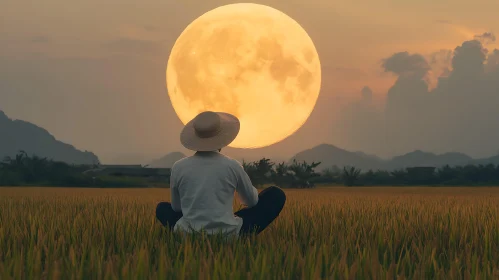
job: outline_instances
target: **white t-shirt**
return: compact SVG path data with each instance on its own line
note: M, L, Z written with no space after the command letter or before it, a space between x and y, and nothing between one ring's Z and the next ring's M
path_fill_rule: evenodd
M175 225L174 230L188 232L204 230L207 234L223 233L231 235L238 235L242 225L242 219L234 215L233 208L234 195L236 190L242 202L250 208L258 203L258 191L252 184L250 179L239 162L217 152L198 152L192 156L181 159L174 164L171 170L170 188L171 192L171 204L174 211L182 212L183 216Z

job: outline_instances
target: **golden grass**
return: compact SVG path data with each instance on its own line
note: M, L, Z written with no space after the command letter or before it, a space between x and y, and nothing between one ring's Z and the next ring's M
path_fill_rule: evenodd
M169 199L169 189L80 189L58 188L0 188L0 279L322 279L495 279L499 279L499 188L319 188L312 190L286 190L288 201L280 217L260 235L247 241L219 241L212 239L180 239L161 226L155 219L155 207L158 202Z

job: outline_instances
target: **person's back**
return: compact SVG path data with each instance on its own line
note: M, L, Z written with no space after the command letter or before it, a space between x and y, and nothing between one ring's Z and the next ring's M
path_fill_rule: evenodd
M243 203L251 207L258 203L258 192L252 185L240 163L218 152L198 152L194 155L176 162L172 168L172 175L171 179L172 195L178 195L178 197L172 197L172 209L181 211L183 215L173 229L188 232L204 230L209 233L223 232L237 235L243 223L242 218L235 216L233 212L233 204L235 191L237 191ZM179 201L181 205L176 205L173 201Z
M277 187L269 187L259 193L252 184L250 179L240 163L219 153L222 148L228 146L236 137L239 132L240 126L239 120L235 116L225 113L208 111L201 113L188 123L181 132L180 139L183 146L189 150L196 151L195 155L176 162L172 167L170 181L171 203L161 202L157 205L156 216L161 223L171 229L185 232L204 231L210 234L217 233L224 233L238 236L261 232L278 216L284 206L286 197L283 191ZM232 209L235 191L237 191L242 202L248 206L234 213Z

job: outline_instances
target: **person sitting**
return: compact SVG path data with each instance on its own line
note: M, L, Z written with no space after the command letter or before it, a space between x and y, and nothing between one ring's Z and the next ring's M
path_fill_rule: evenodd
M175 231L190 233L203 231L209 234L215 234L220 233L231 236L247 236L251 234L259 234L279 215L284 206L286 199L285 193L279 188L274 186L266 188L259 193L252 183L240 162L220 153L221 149L229 145L238 135L240 128L240 121L234 116L227 113L206 111L201 113L185 125L180 136L180 141L185 148L195 151L195 154L175 162L171 169L170 184L171 202L160 202L156 209L156 217L163 225ZM233 204L235 191L246 207L234 213Z

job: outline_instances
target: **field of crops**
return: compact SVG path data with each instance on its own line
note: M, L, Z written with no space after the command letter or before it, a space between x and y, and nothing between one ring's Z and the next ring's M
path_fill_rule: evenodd
M244 241L223 241L210 238L182 239L163 228L155 219L155 207L158 202L169 198L169 189L80 189L58 188L0 188L0 279L322 279L408 279L499 279L499 188L337 188L308 190L286 190L288 201L280 217L260 235Z

